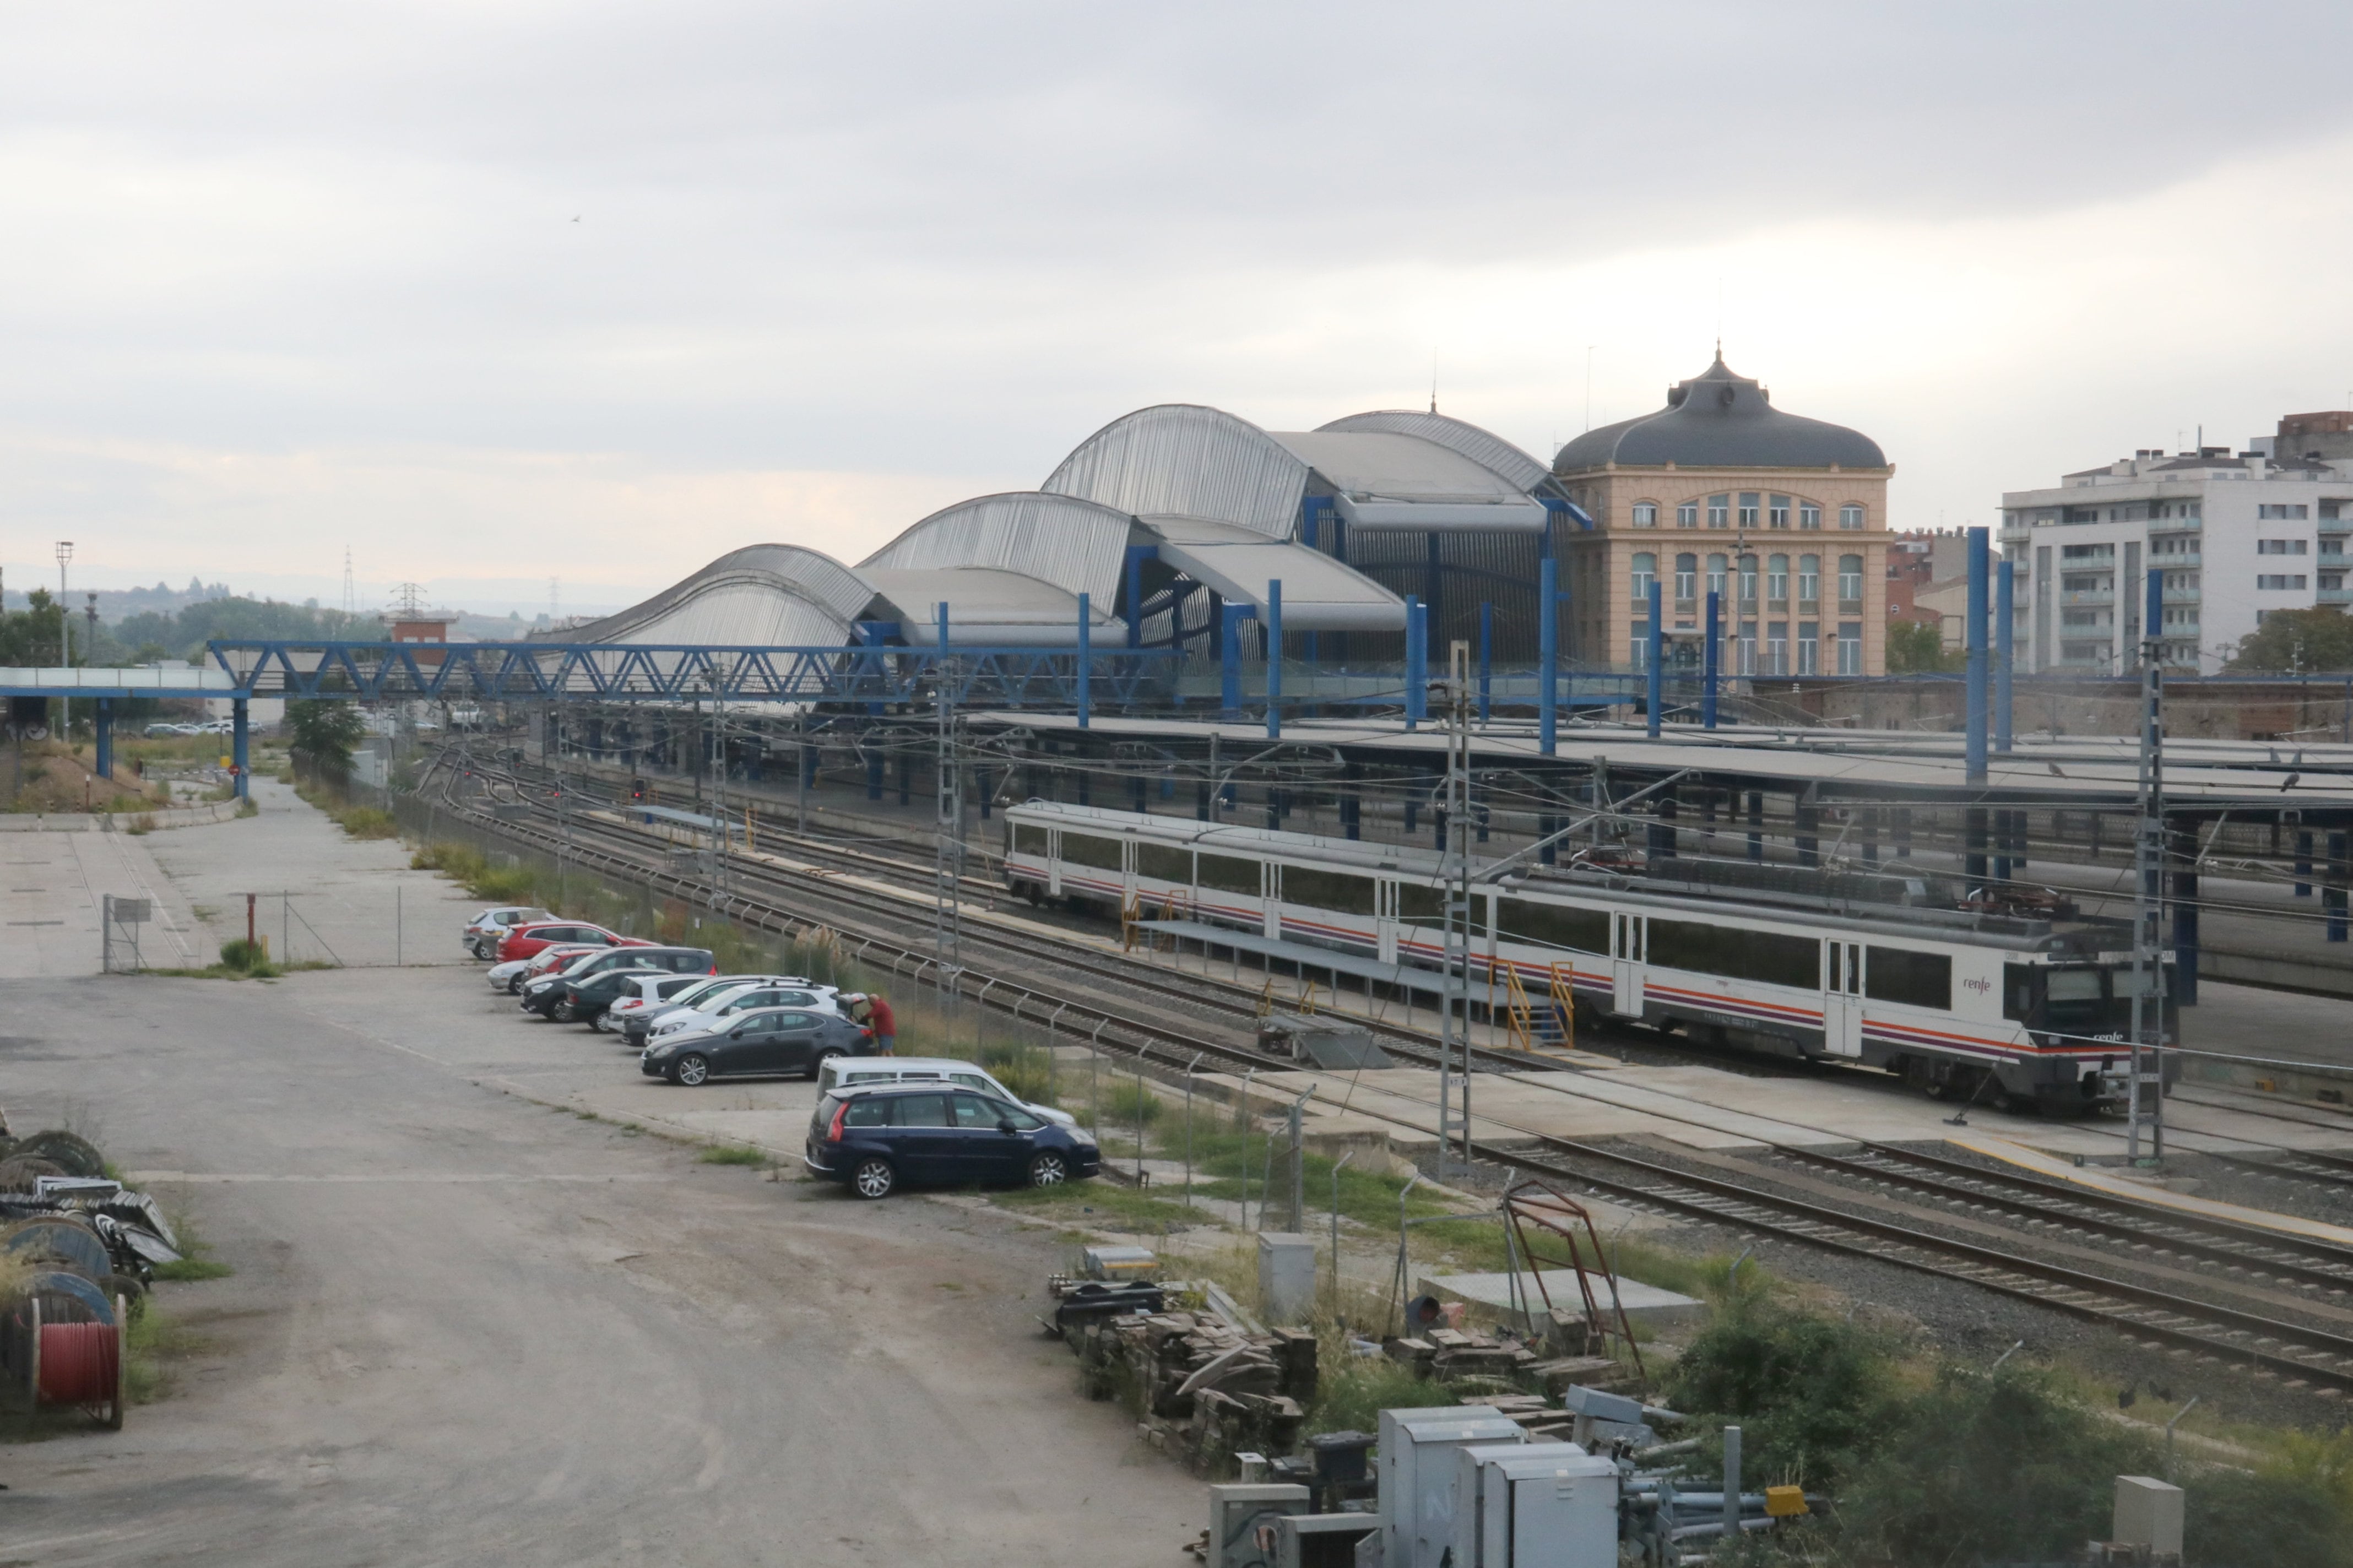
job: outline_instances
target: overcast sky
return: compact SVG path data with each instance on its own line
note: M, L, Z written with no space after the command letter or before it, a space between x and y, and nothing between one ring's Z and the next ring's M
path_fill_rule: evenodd
M52 541L75 539L78 585L206 580L335 604L347 544L368 606L403 578L475 608L543 607L554 574L567 610L628 603L737 544L790 539L854 560L932 508L981 490L1033 487L1092 429L1139 405L1207 401L1277 429L1430 397L1544 456L1588 422L1602 423L1658 406L1666 384L1703 369L1720 327L1734 367L1767 382L1780 407L1862 427L1890 452L1900 526L1989 521L2000 494L2147 446L2267 433L2280 414L2353 403L2345 259L2353 249L2353 9L2340 5L1866 4L1029 5L557 4L104 5L0 7L0 559L12 589L55 579Z

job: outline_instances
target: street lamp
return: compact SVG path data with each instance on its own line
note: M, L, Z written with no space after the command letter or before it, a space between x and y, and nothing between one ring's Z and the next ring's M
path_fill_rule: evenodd
M70 614L67 601L68 567L74 552L73 541L58 541L55 547L55 557L59 567L60 668L70 668ZM71 743L70 713L70 699L61 698L61 724L69 747Z

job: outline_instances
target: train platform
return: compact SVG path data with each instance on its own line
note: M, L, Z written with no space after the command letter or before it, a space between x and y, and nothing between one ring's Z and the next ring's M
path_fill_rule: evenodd
M2028 1171L2039 1176L2189 1214L2255 1226L2353 1249L2353 1228L2268 1210L2220 1202L2174 1191L2134 1174L2098 1167L2079 1166L2007 1139L1957 1137L1948 1140L1956 1146Z

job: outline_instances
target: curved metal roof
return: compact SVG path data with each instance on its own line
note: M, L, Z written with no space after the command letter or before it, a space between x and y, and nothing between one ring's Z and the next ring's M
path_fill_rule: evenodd
M1289 538L1293 531L1308 477L1308 466L1253 424L1215 408L1187 405L1165 405L1140 409L1105 426L1071 452L1043 484L1044 491L1091 500L1131 515L1172 514L1229 521L1276 538Z
M1882 468L1888 466L1882 449L1868 437L1850 428L1784 413L1773 407L1759 383L1733 374L1719 357L1702 375L1671 388L1666 409L1589 431L1564 445L1556 456L1553 473L1565 474L1613 463L1622 466L1822 468Z
M1107 613L1112 607L1134 521L1129 514L1078 497L1035 492L1010 492L971 499L944 509L918 521L860 564L860 570L921 570L980 567L1016 573L1052 584L1073 595L1082 592L1092 595L1092 604Z
M637 605L567 632L565 640L585 643L641 643L715 646L826 647L849 642L853 626L875 595L871 587L853 572L822 552L795 545L766 543L733 551Z
M1318 433L1383 432L1409 436L1444 447L1499 475L1522 491L1533 491L1550 472L1536 458L1480 426L1431 411L1380 409L1345 417L1319 426Z

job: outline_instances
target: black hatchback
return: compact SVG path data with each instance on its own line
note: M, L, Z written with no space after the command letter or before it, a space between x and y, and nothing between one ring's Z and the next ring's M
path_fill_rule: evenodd
M1050 1122L1007 1101L933 1083L900 1083L838 1090L820 1099L810 1126L803 1163L813 1177L844 1183L860 1199L883 1198L901 1185L1053 1185L1098 1174L1098 1146L1082 1130Z

